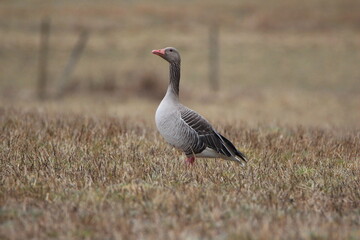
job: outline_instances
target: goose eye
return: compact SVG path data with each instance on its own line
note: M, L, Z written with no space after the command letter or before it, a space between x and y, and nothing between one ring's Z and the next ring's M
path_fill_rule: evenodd
M173 49L168 50L171 52L173 52Z

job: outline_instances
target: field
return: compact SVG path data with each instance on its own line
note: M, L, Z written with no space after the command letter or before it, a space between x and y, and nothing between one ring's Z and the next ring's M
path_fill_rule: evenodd
M194 167L184 165L184 156L168 147L156 133L153 126L143 121L109 116L82 116L78 114L52 114L41 111L20 111L13 109L1 109L1 229L1 237L5 239L47 239L51 238L68 239L76 238L107 239L179 239L268 239L270 235L272 239L355 239L359 238L360 172L359 164L360 144L360 132L343 133L335 130L318 128L258 126L254 128L237 122L219 124L220 130L236 143L248 155L250 162L244 169L235 163L218 160L198 160Z
M16 0L0 2L0 239L304 239L360 239L360 3L354 0L256 1L162 1L75 1ZM206 117L218 131L228 137L250 160L246 167L219 159L197 159L194 167L184 164L185 156L166 144L156 130L153 115L166 89L168 70L166 63L150 51L172 45L182 53L181 101ZM36 93L40 21L45 16L51 16L51 28L47 93L46 100L38 100ZM220 91L212 92L208 85L208 30L215 21L220 26ZM61 73L82 28L90 31L89 40L67 87L64 98L55 98Z

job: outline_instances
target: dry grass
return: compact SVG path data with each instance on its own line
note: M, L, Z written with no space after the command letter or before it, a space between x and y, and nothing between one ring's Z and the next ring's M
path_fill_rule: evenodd
M198 160L195 166L190 168L185 165L181 155L167 146L147 120L111 116L50 113L36 110L18 110L2 107L0 117L0 170L0 238L5 239L164 239L323 239L357 239L360 235L360 168L359 164L360 148L360 132L300 127L272 127L264 125L254 128L234 122L218 124L218 128L238 145L251 159L247 167L242 168L233 163L219 160Z

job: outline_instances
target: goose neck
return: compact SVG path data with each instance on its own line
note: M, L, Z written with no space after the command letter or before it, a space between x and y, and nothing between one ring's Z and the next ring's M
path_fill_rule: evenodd
M179 92L180 74L180 62L178 63L170 63L170 79L168 88L168 92L171 91L174 95L178 97L179 96Z

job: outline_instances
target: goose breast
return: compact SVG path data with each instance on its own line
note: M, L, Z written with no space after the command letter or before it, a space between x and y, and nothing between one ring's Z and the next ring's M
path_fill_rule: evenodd
M198 137L196 132L185 123L181 118L181 114L179 110L179 105L175 104L170 101L162 101L157 110L155 116L155 120L157 128L160 133L165 140L174 147L179 149L185 152L189 152L191 147L198 141Z

